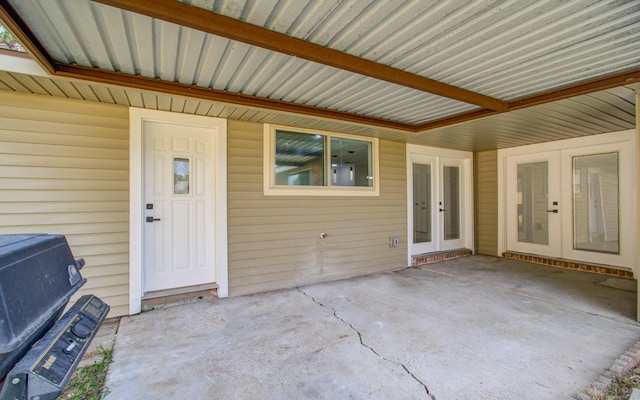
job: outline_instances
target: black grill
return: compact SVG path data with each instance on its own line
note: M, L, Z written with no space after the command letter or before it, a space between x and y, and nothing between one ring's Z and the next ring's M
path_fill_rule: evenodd
M85 282L79 271L85 263L82 259L74 259L65 237L60 235L31 234L27 235L0 235L0 329L0 381L5 378L0 396L0 400L37 399L43 400L56 398L68 382L72 374L109 310L109 306L93 295L83 296L60 318L71 297Z

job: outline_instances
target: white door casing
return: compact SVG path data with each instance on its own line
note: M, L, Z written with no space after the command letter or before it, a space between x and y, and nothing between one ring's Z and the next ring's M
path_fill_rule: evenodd
M207 239L214 273L214 281L218 286L217 293L218 297L228 297L227 232L227 199L226 186L227 168L226 151L227 125L224 119L142 109L131 107L130 112L130 232L129 311L131 315L141 311L141 300L146 290L145 285L143 268L145 260L145 230L149 225L155 234L156 229L162 230L158 221L151 223L145 222L147 216L163 219L154 212L158 211L155 205L153 210L146 210L145 194L144 131L146 126L168 126L209 132L214 151L211 167L212 174L208 179L212 193L210 203L207 207L211 217L207 223L198 225L195 229L208 230L211 239ZM187 215L186 209L194 206L183 203L176 206ZM189 166L193 169L193 156L180 157L178 153L175 158L190 159ZM202 259L207 257L201 250L198 255L197 250L194 257ZM175 287L192 284L183 282L174 282ZM196 173L191 179L204 178L204 175ZM175 253L176 259L184 259L184 254ZM186 244L183 237L173 237L178 240L183 240L182 245ZM171 176L169 186L173 187L173 176ZM203 207L205 203L201 202L194 207ZM173 170L172 159L169 168ZM183 249L190 246L177 246ZM167 212L165 207L161 212ZM194 222L190 222L192 229ZM181 229L187 229L184 225Z
M407 144L407 203L408 225L408 265L411 265L411 259L412 255L452 249L465 248L473 250L473 220L472 171L472 153ZM430 240L418 240L414 244L415 228L430 228ZM427 182L414 182L414 164L419 166L420 174L430 174ZM420 217L416 213L430 213L431 218L427 223L414 219ZM414 195L414 183L417 190L426 189L427 196ZM422 204L426 198L430 199L430 204ZM457 198L450 198L449 194L458 194ZM455 233L447 236L444 232ZM450 230L454 225L458 230Z

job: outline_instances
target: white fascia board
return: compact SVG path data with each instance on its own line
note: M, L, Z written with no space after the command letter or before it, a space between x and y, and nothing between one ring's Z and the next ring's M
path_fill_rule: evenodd
M49 74L32 58L28 54L7 50L0 50L0 70L30 75L49 77Z

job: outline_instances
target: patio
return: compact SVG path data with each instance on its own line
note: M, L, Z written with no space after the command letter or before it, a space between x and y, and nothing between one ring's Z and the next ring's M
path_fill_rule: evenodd
M553 399L574 397L587 390L624 353L640 339L640 325L635 321L636 281L547 267L494 257L472 256L404 270L248 296L206 300L161 308L121 320L107 382L108 399L211 399L215 398L270 399L357 399L370 398L417 399Z

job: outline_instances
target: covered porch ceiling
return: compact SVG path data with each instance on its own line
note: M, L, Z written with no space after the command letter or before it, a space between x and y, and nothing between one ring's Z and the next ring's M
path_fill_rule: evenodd
M139 0L0 0L0 17L50 76L40 76L0 70L0 89L75 98L149 108L366 135L426 145L472 151L495 149L633 128L635 124L635 91L640 81L640 2L632 0L503 1L493 0L443 1L311 0L168 0L155 2Z

